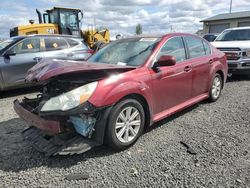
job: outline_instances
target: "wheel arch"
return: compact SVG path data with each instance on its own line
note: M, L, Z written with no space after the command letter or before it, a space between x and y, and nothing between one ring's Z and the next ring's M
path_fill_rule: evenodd
M131 93L133 94L129 94L120 99L117 103L126 99L134 99L141 103L141 104L143 107L145 115L145 124L144 128L145 128L151 125L152 124L151 111L148 103L145 97L137 93Z
M225 78L225 76L222 70L217 70L216 73L217 73L221 76L222 80L222 90L224 88Z

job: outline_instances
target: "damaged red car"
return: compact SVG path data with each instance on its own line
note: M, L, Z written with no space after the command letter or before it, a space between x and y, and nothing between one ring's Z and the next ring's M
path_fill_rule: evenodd
M208 42L196 36L188 34L175 33L161 36L134 37L115 41L106 46L95 54L86 62L71 62L60 60L51 60L40 63L29 70L26 81L31 82L40 82L43 86L36 98L25 98L21 101L14 100L14 108L18 115L31 126L23 132L25 138L38 150L49 156L54 155L78 154L105 143L115 149L123 149L133 144L143 132L144 128L166 117L205 99L215 101L219 98L226 79L228 69L224 53L211 46Z

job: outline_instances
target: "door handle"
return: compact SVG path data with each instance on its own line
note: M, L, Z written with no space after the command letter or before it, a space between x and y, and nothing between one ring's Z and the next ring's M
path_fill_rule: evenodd
M71 53L68 53L67 56L69 57L71 57L75 54Z
M213 63L213 59L210 59L209 62L209 64L212 64Z
M32 59L36 61L38 62L42 60L42 57L36 57Z
M186 66L184 69L185 72L188 72L192 70L192 67L190 66Z

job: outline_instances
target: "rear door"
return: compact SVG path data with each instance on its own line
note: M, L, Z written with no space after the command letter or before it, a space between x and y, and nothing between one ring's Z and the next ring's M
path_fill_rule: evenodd
M198 96L207 92L210 68L211 67L213 62L213 58L211 56L211 52L209 44L205 41L197 37L193 36L186 36L184 37L188 52L188 56L192 63L191 64L193 71L192 70L193 74L192 81L193 79L192 86L192 97L194 97Z
M27 71L33 66L44 58L44 54L41 49L41 47L40 38L36 37L30 37L24 39L8 49L8 51L13 53L14 54L8 57L10 58L4 57L4 61L2 67L2 72L3 78L5 85L5 87L9 87L16 86L22 84L24 84L24 80L26 76Z
M175 66L160 67L160 70L152 73L153 86L154 114L157 114L164 111L176 106L190 99L191 98L192 78L192 71L191 62L187 58L187 56L182 37L173 37L168 40L162 47L160 51L155 60L157 62L158 58L163 55L170 55L175 57L177 62Z

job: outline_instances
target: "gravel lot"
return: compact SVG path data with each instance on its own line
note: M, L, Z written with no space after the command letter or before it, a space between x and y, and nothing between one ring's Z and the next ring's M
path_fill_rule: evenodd
M164 120L158 123L140 138L134 146L122 152L115 152L104 146L95 149L81 155L71 156L60 156L47 159L24 142L21 135L21 131L26 128L25 122L18 118L12 107L12 101L16 98L21 98L25 95L31 96L33 91L25 90L22 94L20 90L16 91L4 92L1 97L0 102L0 187L121 187L250 187L250 79L240 78L233 78L227 84L220 99L215 103L203 102L178 114ZM81 173L90 175L87 180L66 180L64 176L75 173ZM187 142L198 155L190 154L180 141Z

